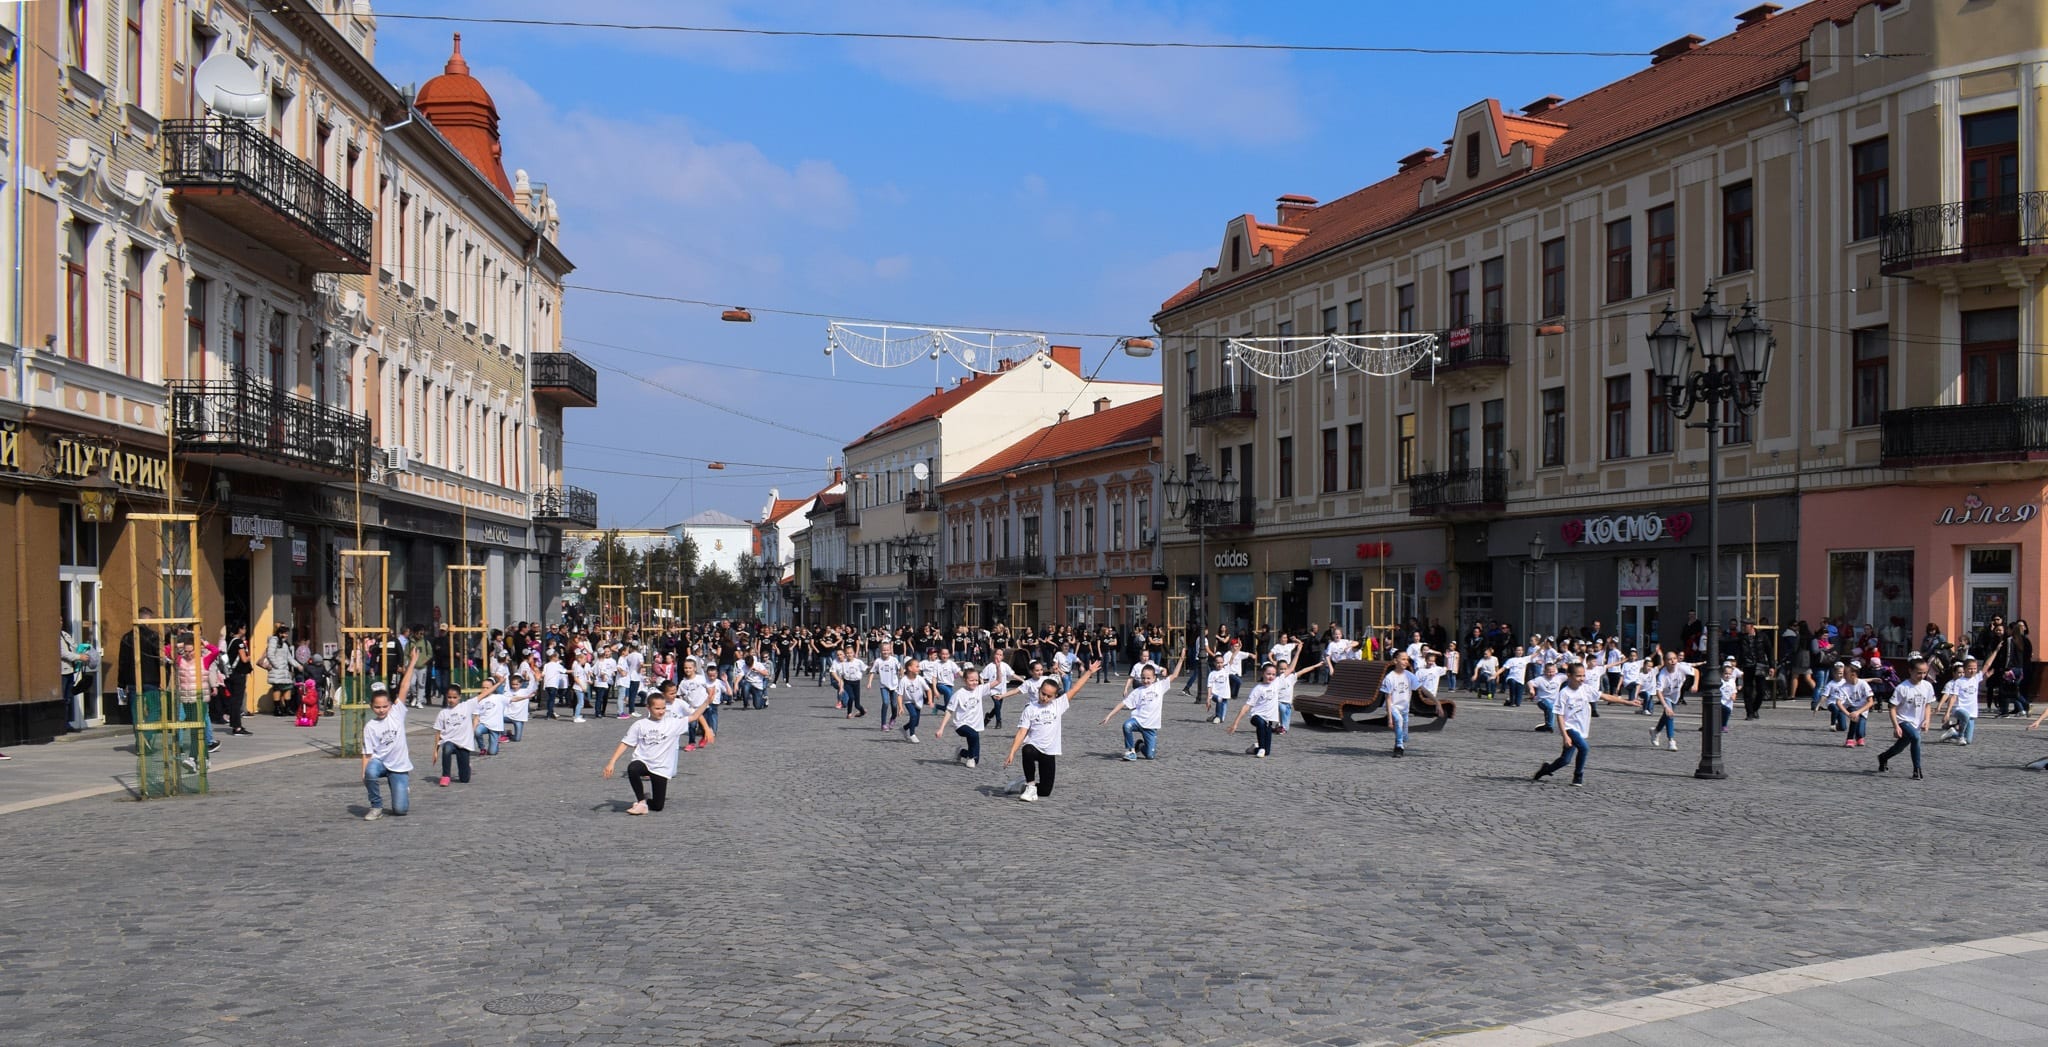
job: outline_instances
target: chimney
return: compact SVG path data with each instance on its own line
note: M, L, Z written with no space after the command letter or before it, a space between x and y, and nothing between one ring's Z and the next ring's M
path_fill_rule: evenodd
M1082 350L1076 346L1063 346L1055 345L1050 347L1050 354L1054 363L1066 369L1076 375L1082 375Z
M1069 411L1066 409L1061 409L1058 413L1056 423L1066 423L1069 419Z
M1093 409L1094 413L1100 413L1110 407L1111 401L1109 397L1100 397L1093 402Z
M934 386L934 396L946 392L943 386Z
M843 482L843 472L842 467L835 466L832 471L832 485L837 485Z
M1694 50L1705 40L1697 34L1688 34L1655 49L1652 53L1652 66L1656 65Z
M1738 25L1738 31L1767 20L1782 9L1781 5L1772 3L1763 3L1735 15Z
M1317 204L1316 198L1295 194L1289 194L1277 197L1277 223L1284 226L1294 225L1296 219L1313 210Z
M1564 100L1559 96L1552 94L1543 97L1526 105L1521 112L1526 116L1536 116L1548 111Z
M1408 171L1438 156L1437 149L1426 147L1400 158L1398 170L1402 172Z

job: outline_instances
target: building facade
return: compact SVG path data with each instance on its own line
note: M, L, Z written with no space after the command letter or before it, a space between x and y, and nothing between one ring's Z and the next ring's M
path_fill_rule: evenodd
M2044 122L2035 54L2048 37L2048 9L1947 0L1816 0L1789 10L1761 4L1713 43L1691 35L1660 48L1649 68L1569 102L1549 95L1513 112L1486 98L1448 118L1449 151L1417 150L1388 178L1328 204L1284 195L1271 223L1246 214L1226 222L1216 263L1163 305L1168 459L1182 469L1199 461L1242 482L1245 524L1227 548L1243 579L1211 576L1212 597L1226 604L1306 587L1284 624L1422 619L1455 626L1497 617L1538 632L1600 623L1638 641L1670 640L1689 612L1726 621L1746 612L1775 623L1837 615L1916 632L1921 619L1967 629L2003 600L2020 607L2042 597L2040 530L2011 526L2019 506L2042 503L2046 368L2019 347L2042 341L2039 201ZM1671 307L1684 319L1711 289L1729 307L1752 299L1777 338L1765 401L1754 417L1730 415L1722 435L1721 605L1707 607L1706 433L1672 418L1653 379L1645 337ZM1436 360L1399 379L1340 372L1272 382L1226 363L1229 338L1436 331ZM1933 545L1841 524L1883 515L1894 501L1930 518L1972 499L2010 509L1961 525ZM1195 535L1168 521L1168 570L1192 563ZM1374 589L1390 596L1392 613L1374 610Z
M1161 400L1155 396L1112 407L1106 397L1094 401L1088 414L1066 415L1021 439L941 486L944 592L958 622L977 628L1007 622L1014 628L1056 625L1091 628L1163 621L1165 592L1153 588L1160 561L1154 528L1160 514Z
M12 516L14 539L1 564L24 626L0 639L0 657L19 668L0 687L0 744L92 725L116 713L114 645L153 597L154 580L130 578L140 512L196 513L196 541L174 570L191 581L192 607L151 609L199 616L208 632L243 623L259 636L282 626L319 648L337 643L340 552L378 547L393 553L392 622L429 623L446 601L441 567L467 555L496 569L488 611L494 623L537 614L531 491L549 450L527 370L530 354L559 349L559 280L570 268L554 245L554 210L543 194L482 173L494 148L454 144L479 95L495 139L495 116L480 85L459 99L407 98L374 66L376 24L368 3L185 1L17 5L10 121L5 244L23 260L1 298L10 349L0 367L0 513ZM483 295L452 308L434 333L403 299L413 208L435 198L479 249L442 267L447 280L475 284L486 258L518 275L494 313ZM103 645L107 670L66 692L55 654L60 634ZM468 398L483 434L434 406L430 390ZM209 96L202 65L255 87ZM468 80L458 52L442 81ZM419 443L430 445L423 469L412 468Z

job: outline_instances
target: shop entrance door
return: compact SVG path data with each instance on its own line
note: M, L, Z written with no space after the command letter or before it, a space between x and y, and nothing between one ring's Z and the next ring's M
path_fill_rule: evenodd
M1654 601L1637 598L1626 598L1620 603L1617 623L1622 650L1634 648L1646 654L1659 641L1658 606Z
M89 631L94 647L103 649L103 632L99 618L100 600L100 584L98 568L60 567L59 572L61 620L75 642L82 641ZM99 672L86 672L74 678L74 692L66 697L70 704L69 723L75 730L104 724L104 711L101 705L102 691Z
M1966 553L1964 624L1967 630L1959 641L1982 630L1994 616L2009 622L2011 618L2011 601L2016 582L2017 550L2013 546L1971 547Z
M256 624L251 617L252 585L251 561L246 557L227 558L223 561L222 580L224 611L224 624L249 626L253 637Z

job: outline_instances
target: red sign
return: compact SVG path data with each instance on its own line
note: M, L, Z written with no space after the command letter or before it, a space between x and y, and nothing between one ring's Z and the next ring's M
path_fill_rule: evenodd
M1366 542L1356 545L1356 557L1362 560L1391 557L1392 552L1391 542Z
M1469 347L1472 334L1471 328L1466 327L1450 330L1446 337L1446 347L1454 349Z
M1424 586L1431 592L1440 590L1444 581L1441 571L1432 569L1425 572L1423 579Z

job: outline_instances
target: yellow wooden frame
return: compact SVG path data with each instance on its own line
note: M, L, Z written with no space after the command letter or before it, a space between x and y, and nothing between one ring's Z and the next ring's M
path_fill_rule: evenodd
M1275 596L1261 596L1254 599L1254 614L1253 637L1257 637L1265 630L1271 630L1272 637L1277 640L1279 633L1278 623L1279 617L1279 598Z
M1368 590L1367 611L1368 629L1378 649L1376 656L1382 659L1389 657L1389 645L1393 642L1399 623L1395 620L1397 591L1392 588L1380 587Z
M642 590L639 595L640 627L643 634L658 634L664 627L664 620L670 617L670 611L666 604L666 595L660 590Z
M600 628L606 630L623 630L625 610L625 587L621 585L606 585L602 584L598 586L599 608L598 620Z
M484 685L490 653L487 649L489 627L489 567L481 564L451 564L446 567L447 610L443 620L448 642L454 649L447 653L452 682L465 691L480 690ZM462 656L474 651L479 663L473 666Z
M194 694L182 694L174 641L178 632L189 632L194 640L193 661L204 664L200 646L204 638L197 597L198 516L178 513L131 513L129 537L131 608L158 607L160 616L135 619L130 639L136 666L142 666L142 626L157 628L160 642L172 645L171 655L160 658L161 676L153 689L146 680L137 680L138 693L131 696L138 767L137 793L140 799L207 793L209 759L203 741L208 710L203 668ZM146 598L142 578L153 578L153 594ZM154 533L152 555L145 557L146 538Z
M1768 633L1773 664L1778 660L1781 639L1777 621L1780 605L1779 601L1781 576L1775 573L1750 573L1744 575L1744 589L1742 603L1742 617L1756 624L1759 634Z
M389 551L360 549L340 551L340 577L341 691L336 702L342 756L360 756L362 727L370 714L369 684L376 680L389 680L389 669L382 640L392 633L389 616ZM364 640L372 641L370 655L358 666L357 655ZM392 701L404 701L407 696L392 694Z

